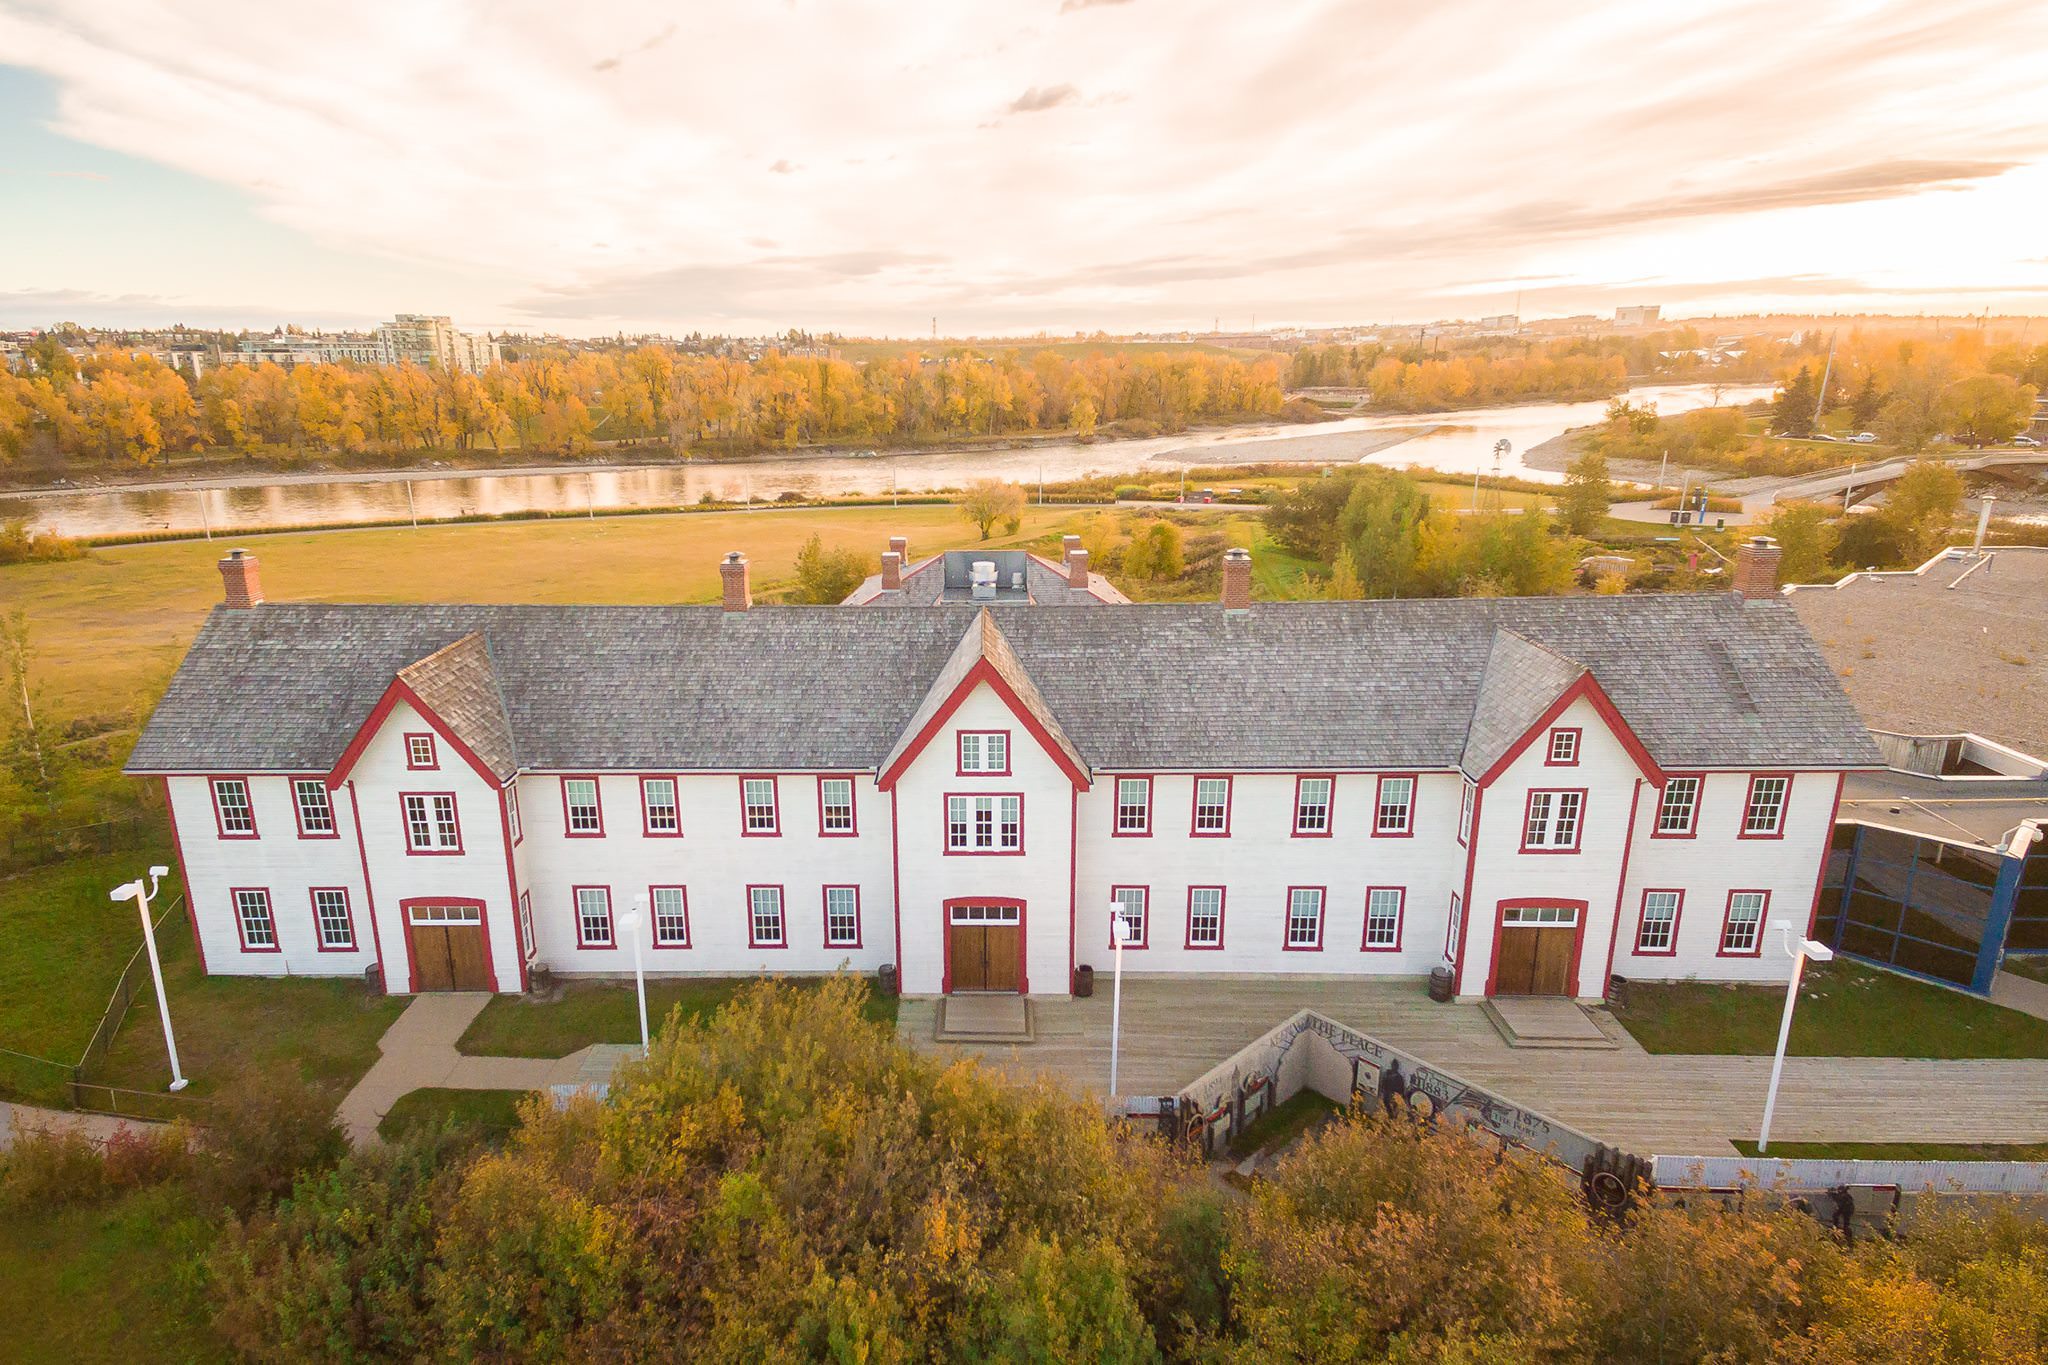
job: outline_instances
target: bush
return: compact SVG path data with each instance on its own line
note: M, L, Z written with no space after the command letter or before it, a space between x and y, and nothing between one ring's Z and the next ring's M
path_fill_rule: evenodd
M302 1175L332 1167L348 1152L347 1141L335 1119L330 1099L310 1087L269 1078L260 1083L248 1080L230 1087L228 1097L216 1102L202 1137L204 1159L196 1163L196 1189L205 1206L226 1208L243 1215L287 1194Z
M102 1144L71 1131L33 1131L22 1134L0 1158L0 1209L19 1213L98 1203L128 1191L168 1183L188 1177L194 1168L186 1132L178 1127L135 1125L118 1130Z
M31 532L25 519L17 519L0 523L0 565L30 562L60 561L79 558L85 554L85 549L79 542L51 532Z
M1114 491L1114 500L1119 502L1145 500L1149 498L1150 494L1149 490L1142 486L1131 484L1117 485Z

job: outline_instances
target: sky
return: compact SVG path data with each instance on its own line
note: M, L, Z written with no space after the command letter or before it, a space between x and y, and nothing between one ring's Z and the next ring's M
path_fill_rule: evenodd
M1533 0L1337 3L1332 0L745 0L741 3L296 3L0 0L0 328L54 323L360 326L399 311L451 314L462 327L569 333L824 330L877 335L1051 333L1320 325L1504 314L1554 316L1656 302L1670 315L1759 311L2048 313L2048 4L2038 0Z

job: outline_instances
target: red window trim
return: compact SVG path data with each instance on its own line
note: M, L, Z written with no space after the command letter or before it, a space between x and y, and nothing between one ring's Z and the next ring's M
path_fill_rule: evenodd
M1770 915L1771 891L1766 888L1731 888L1724 905L1724 916L1716 946L1716 958L1757 958L1761 956L1762 946ZM1726 948L1728 931L1731 921L1734 896L1760 894L1764 900L1759 910L1754 945L1748 950L1730 950Z
M1459 847L1469 847L1477 815L1479 787L1477 783L1460 773L1461 782L1460 803L1455 831L1455 841Z
M957 906L1015 907L1018 915L1018 995L1029 995L1028 952L1029 915L1027 901L1013 896L959 896L943 900L940 909L942 953L941 994L951 994L951 910Z
M1208 773L1194 775L1191 790L1189 838L1229 838L1231 831L1232 809L1234 801L1234 780L1231 774ZM1204 781L1222 781L1225 786L1223 809L1223 828L1219 830L1203 831L1197 827L1200 785Z
M316 951L324 953L352 953L360 951L360 944L354 923L352 898L346 886L311 886L308 891ZM318 905L318 895L323 892L339 892L343 899L344 915L348 926L349 942L347 946L337 947L327 945L321 930L321 923ZM275 914L273 909L273 927L275 923Z
M740 833L742 837L757 838L780 838L783 832L780 819L779 798L779 781L776 775L763 773L743 773L737 775L740 804ZM745 785L750 781L765 781L770 784L771 806L774 825L773 829L763 830L750 829L747 815L748 806ZM783 935L787 938L787 926Z
M988 857L1021 856L1027 851L1026 805L1024 793L1016 791L994 792L947 792L942 794L941 819L941 852L944 857ZM974 799L980 797L996 799L1015 797L1018 802L1018 846L1013 849L994 848L981 850L971 848L955 849L950 846L950 801L956 798ZM998 900L968 898L962 903L979 904L998 904ZM1001 840L999 807L995 821L997 839ZM972 832L970 813L970 840Z
M821 886L821 905L823 946L828 949L840 949L857 950L864 946L864 925L859 884L838 883ZM831 938L830 907L830 893L836 890L851 890L854 898L854 940L849 943L834 942ZM785 939L787 936L787 928L785 923ZM751 921L751 903L749 907Z
M459 804L456 793L452 791L401 791L399 795L401 826L408 856L461 856L465 851ZM452 848L419 848L414 846L406 801L416 797L427 801L427 815L430 826L437 826L433 803L433 798L446 796L449 800L456 833L456 845Z
M1738 838L1748 840L1779 840L1785 838L1795 774L1788 771L1771 771L1751 774L1741 811L1737 831ZM1778 810L1775 828L1768 832L1748 832L1750 810L1759 780L1783 779L1785 785Z
M1449 897L1443 955L1444 962L1455 970L1457 963L1457 940L1462 937L1464 930L1464 898L1459 890L1453 888Z
M1560 727L1552 727L1546 734L1544 745L1544 767L1575 767L1579 765L1583 752L1583 727ZM1556 737L1566 734L1573 736L1572 757L1568 761L1554 758Z
M1290 833L1293 838L1331 838L1334 830L1335 785L1335 775L1331 773L1298 773L1296 777L1293 806L1290 816ZM1302 783L1307 780L1327 780L1330 785L1324 828L1319 831L1303 831L1300 825Z
M1405 936L1405 914L1406 886L1379 885L1367 887L1365 895L1365 916L1361 929L1360 951L1374 953L1400 953ZM1394 891L1398 897L1394 943L1390 945L1371 945L1368 941L1371 919L1371 900L1374 891Z
M517 783L516 778L501 787L501 814L507 828L512 834L511 846L516 847L523 842L525 826L525 811L520 807L517 792Z
M244 886L229 888L229 900L241 951L246 954L282 953L282 935L275 900L268 887ZM269 946L251 946L247 939L246 928L238 899L244 893L258 893L262 895L270 919L272 942Z
M1144 905L1141 935L1137 940L1124 944L1125 951L1140 951L1148 948L1153 915L1149 884L1115 884L1110 887L1110 900L1116 908L1112 908L1111 915L1121 914L1121 906L1117 899L1117 892L1134 890L1143 893ZM1108 930L1109 937L1105 946L1113 950L1115 946L1113 921Z
M665 950L684 950L692 946L687 886L680 884L653 884L648 887L648 910L650 941L653 948ZM683 918L683 938L679 941L660 939L659 919L655 911L655 891L676 890L681 894Z
M407 771L433 771L439 769L437 738L432 731L402 732L402 740ZM423 739L427 742L429 757L427 763L415 763L413 755L413 741L417 739Z
M677 775L668 773L638 774L643 821L643 838L683 838L680 815L681 793L681 780ZM651 827L651 809L648 799L647 785L653 781L665 781L672 784L676 829L658 832ZM600 826L602 823L602 806L599 802Z
M785 884L746 884L744 902L749 948L765 950L786 949L789 945L789 907ZM755 891L771 889L777 891L780 916L781 941L777 942L758 941L755 936L755 918L753 910L753 895Z
M1660 839L1681 840L1697 838L1707 783L1707 773L1674 771L1666 774L1666 782L1657 786L1658 798L1652 812L1650 837ZM1694 779L1697 785L1687 828L1683 831L1663 832L1660 828L1665 789L1670 781L1679 779Z
M831 773L817 775L818 824L819 838L852 838L859 836L857 791L854 774ZM824 797L824 784L829 781L845 781L848 785L848 806L852 827L845 830L827 830L825 818L826 804Z
M602 785L599 776L594 773L566 773L559 776L558 783L563 813L563 832L565 838L580 839L602 839L605 834L605 821L602 796ZM592 785L598 824L598 828L593 831L578 831L573 828L570 805L567 794L567 787L571 781L589 781Z
M1110 783L1111 805L1111 836L1117 838L1152 838L1154 821L1155 778L1152 774L1125 773L1113 775ZM1124 830L1120 828L1121 800L1121 784L1125 781L1141 781L1145 783L1144 826L1142 830Z
M1414 836L1416 821L1415 817L1420 787L1419 774L1411 772L1399 773L1383 773L1378 776L1375 788L1370 834L1373 838L1410 838ZM1379 828L1379 817L1384 786L1387 781L1403 779L1409 782L1409 796L1405 819L1405 827L1399 830L1386 831Z
M1638 957L1673 957L1677 955L1679 929L1682 922L1685 898L1685 889L1674 887L1645 887L1639 901L1637 934L1632 946L1632 955ZM1671 923L1670 944L1664 949L1646 949L1641 946L1646 923L1647 899L1650 894L1675 894L1678 898Z
M1012 775L1013 759L1013 744L1010 729L986 729L964 728L955 732L956 777L995 777ZM1001 770L985 768L970 770L964 768L961 761L961 738L967 734L982 735L1002 735L1004 739L1005 764Z
M1291 885L1286 888L1281 919L1283 952L1323 952L1326 935L1328 908L1328 892L1326 886L1304 885ZM1314 945L1299 945L1288 942L1293 896L1296 891L1314 891L1318 893L1317 937Z
M1225 941L1225 927L1227 911L1227 887L1220 885L1189 886L1187 898L1186 935L1184 942L1184 951L1222 951ZM1217 942L1211 944L1195 944L1192 940L1192 905L1193 893L1197 890L1214 890L1218 892ZM1148 902L1148 921L1151 912Z
M287 787L298 837L303 840L339 839L339 822L332 791L326 787L324 774L300 774L287 777ZM299 793L299 785L302 781L318 786L326 800L331 828L326 832L308 831L305 827Z
M1574 855L1582 853L1589 793L1587 788L1532 787L1526 792L1524 813L1519 835L1521 853L1533 855ZM1533 808L1533 796L1546 793L1553 795L1575 792L1579 797L1579 812L1574 828L1574 844L1568 847L1556 846L1530 846L1528 841L1529 816ZM1554 807L1550 821L1555 821Z
M208 788L215 816L217 837L223 840L251 840L260 838L260 825L255 811L253 778L238 773L208 776ZM218 785L222 782L240 782L248 805L250 828L247 832L230 832L225 829L221 811Z
M571 884L571 909L573 920L577 949L596 951L616 950L620 937L617 910L611 886L607 884ZM585 940L583 915L581 908L581 893L587 890L599 890L605 893L606 914L610 942L593 942Z

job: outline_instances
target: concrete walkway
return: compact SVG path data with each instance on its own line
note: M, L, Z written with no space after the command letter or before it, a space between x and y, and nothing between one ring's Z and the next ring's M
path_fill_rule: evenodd
M458 1039L493 997L487 993L435 993L418 995L379 1041L380 1058L342 1101L336 1114L352 1143L364 1146L378 1141L377 1125L400 1097L417 1089L538 1090L555 1086L606 1083L622 1057L638 1053L637 1045L595 1044L558 1059L464 1055L456 1049Z
M2040 1019L2048 1020L2048 984L2016 973L2001 971L1995 976L1989 996L1993 1002Z
M151 1130L161 1126L150 1122L92 1113L57 1110L12 1103L0 1103L0 1151L12 1147L19 1138L38 1132L77 1133L99 1144L123 1130Z

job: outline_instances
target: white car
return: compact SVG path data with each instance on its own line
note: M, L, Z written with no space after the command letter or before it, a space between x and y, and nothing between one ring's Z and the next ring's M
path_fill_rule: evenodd
M2038 448L2044 444L2038 439L2024 434L2013 438L2012 444L2017 447Z
M1862 432L1843 438L1850 442L1860 444L1875 444L1878 438L1873 432Z

